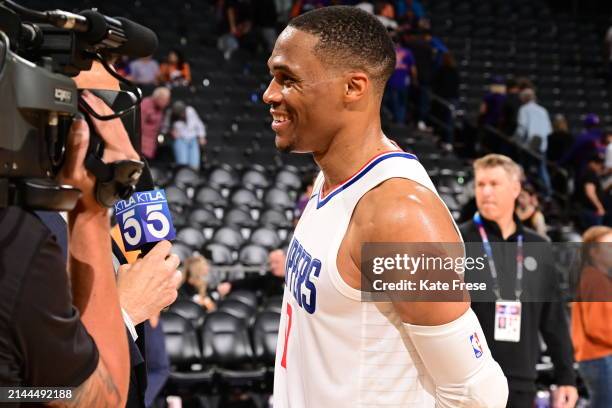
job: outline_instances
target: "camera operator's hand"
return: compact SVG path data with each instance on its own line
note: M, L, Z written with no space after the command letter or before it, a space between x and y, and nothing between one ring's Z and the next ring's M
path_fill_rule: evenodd
M81 190L82 194L79 203L83 210L105 211L97 202L94 195L95 178L85 168L84 162L88 147L90 135L87 123L80 118L73 121L68 137L66 149L65 161L58 175L58 179L61 183L73 186Z
M130 317L135 325L141 323L160 312L164 308L173 303L177 296L177 289L182 280L181 272L177 270L180 260L175 254L170 254L171 244L167 241L161 241L146 255L132 264L122 265L119 269L117 282L120 304Z

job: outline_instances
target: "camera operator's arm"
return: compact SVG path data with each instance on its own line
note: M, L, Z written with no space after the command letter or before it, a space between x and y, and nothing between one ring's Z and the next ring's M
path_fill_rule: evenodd
M109 254L111 250L110 237L110 224L107 210L99 205L94 198L94 177L85 170L84 162L89 140L89 131L84 120L76 120L72 126L66 161L60 174L61 181L79 188L82 192L82 196L74 210L69 213L69 269L72 283L73 303L80 311L83 324L96 343L100 356L98 366L92 375L75 390L74 397L71 401L53 403L56 406L124 406L126 398L129 378L129 360L126 336L120 311L112 264Z

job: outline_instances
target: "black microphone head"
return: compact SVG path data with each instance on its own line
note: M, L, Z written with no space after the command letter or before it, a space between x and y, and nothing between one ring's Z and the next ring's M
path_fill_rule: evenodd
M150 29L144 26L122 17L113 17L117 20L120 21L123 27L127 40L123 45L115 49L113 52L132 57L144 57L152 55L156 51L158 44L158 39L156 34Z
M79 37L88 42L92 44L98 43L104 39L107 35L108 25L105 18L103 14L93 10L85 10L79 13L81 16L86 17L88 23L88 27L87 32L79 33Z

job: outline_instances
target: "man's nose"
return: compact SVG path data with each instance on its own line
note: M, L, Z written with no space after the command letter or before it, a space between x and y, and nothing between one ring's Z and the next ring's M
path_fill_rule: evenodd
M280 90L280 85L273 79L272 79L263 95L263 100L265 104L272 105L278 104L282 101L282 96Z

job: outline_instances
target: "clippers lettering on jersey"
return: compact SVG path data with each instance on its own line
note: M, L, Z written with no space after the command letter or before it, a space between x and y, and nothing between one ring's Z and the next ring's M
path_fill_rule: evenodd
M316 285L321 269L321 260L312 257L300 243L294 238L291 243L287 257L286 270L286 284L288 289L296 300L298 305L310 314L314 314L316 310Z

